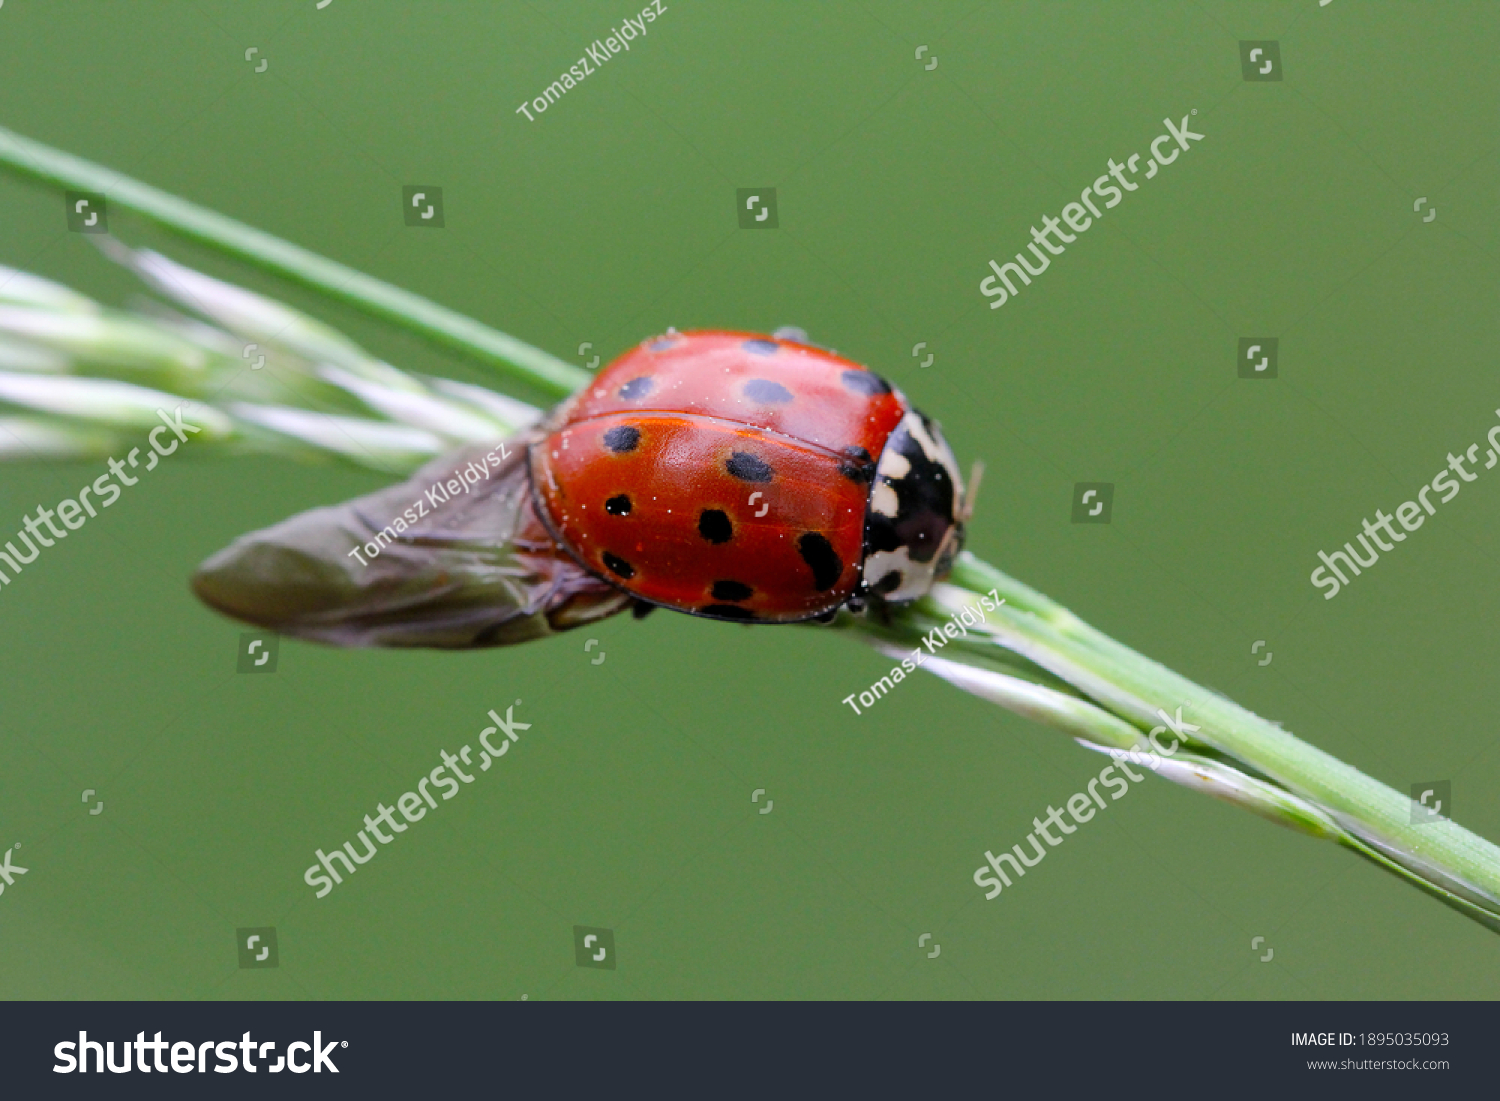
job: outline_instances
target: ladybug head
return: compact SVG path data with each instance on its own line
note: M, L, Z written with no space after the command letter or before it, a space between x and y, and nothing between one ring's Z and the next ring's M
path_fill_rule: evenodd
M913 601L926 593L934 582L946 576L962 546L970 496L966 498L955 458L936 424L914 409L905 415L888 438L877 465L866 516L861 590L889 602Z

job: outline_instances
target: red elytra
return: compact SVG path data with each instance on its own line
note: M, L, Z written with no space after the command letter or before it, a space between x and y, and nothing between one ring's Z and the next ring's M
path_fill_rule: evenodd
M858 587L870 483L886 440L910 408L902 395L863 366L809 345L740 332L693 331L651 340L622 355L553 415L546 436L531 447L532 479L543 518L560 544L588 570L646 602L715 618L781 623L811 618L840 607Z

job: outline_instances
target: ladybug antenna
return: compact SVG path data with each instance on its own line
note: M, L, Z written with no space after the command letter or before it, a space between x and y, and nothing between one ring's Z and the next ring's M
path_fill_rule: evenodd
M971 468L970 478L959 505L957 519L966 525L972 516L984 469L984 461L976 459Z

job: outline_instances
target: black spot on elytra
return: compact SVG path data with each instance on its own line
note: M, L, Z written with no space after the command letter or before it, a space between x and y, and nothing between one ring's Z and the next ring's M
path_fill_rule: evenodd
M607 513L617 516L624 516L629 515L632 509L632 502L628 495L620 494L607 499L604 506Z
M872 483L876 472L876 465L865 448L857 446L852 446L844 449L845 459L840 461L839 470L843 476L858 484L867 484Z
M792 393L779 383L770 380L760 379L752 379L744 387L744 394L753 401L764 404L777 404L790 402L794 399Z
M865 370L850 369L842 372L841 379L846 388L854 392L868 396L874 396L891 393L891 387L884 379L872 372Z
M892 570L886 574L872 587L872 591L882 595L892 592L901 587L904 580L899 570Z
M699 610L702 615L725 619L754 620L756 616L750 610L732 605L716 604L705 606Z
M817 591L825 591L830 588L837 582L843 571L843 563L826 537L817 533L806 533L799 538L797 546L800 555L813 572L814 586Z
M604 445L611 451L617 453L624 453L634 450L638 444L641 434L638 428L628 425L617 425L606 432L603 437Z
M644 397L651 393L654 388L654 381L649 377L643 376L631 380L620 387L616 395L623 400L632 400Z
M753 354L765 355L774 354L778 349L778 344L773 341L762 339L751 339L743 342L741 346L744 350Z
M701 513L698 528L700 535L705 539L714 544L722 544L727 542L731 539L733 532L732 524L727 516L722 510L705 510Z
M745 601L753 595L754 591L752 587L741 582L733 580L718 580L714 584L710 593L715 601L736 602Z
M897 515L893 518L869 510L864 543L869 551L893 551L905 546L913 562L930 563L954 518L955 486L948 470L940 463L929 459L919 442L899 425L885 445L905 458L910 466L910 471L899 479L884 479L897 496ZM924 419L928 432L937 439L936 428Z
M602 556L605 566L612 572L624 579L631 579L635 574L635 569L630 563L607 551Z
M772 481L773 471L769 465L756 456L749 453L735 451L725 465L729 474L742 481L764 484Z

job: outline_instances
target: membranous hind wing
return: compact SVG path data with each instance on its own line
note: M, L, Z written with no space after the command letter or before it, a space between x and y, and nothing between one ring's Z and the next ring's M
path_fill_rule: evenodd
M291 636L343 647L422 647L461 649L508 645L540 638L624 611L632 597L588 573L552 540L533 509L526 449L536 437L528 432L489 449L471 445L432 461L405 482L343 504L310 510L269 528L242 537L204 563L193 577L193 590L206 603L232 617Z

